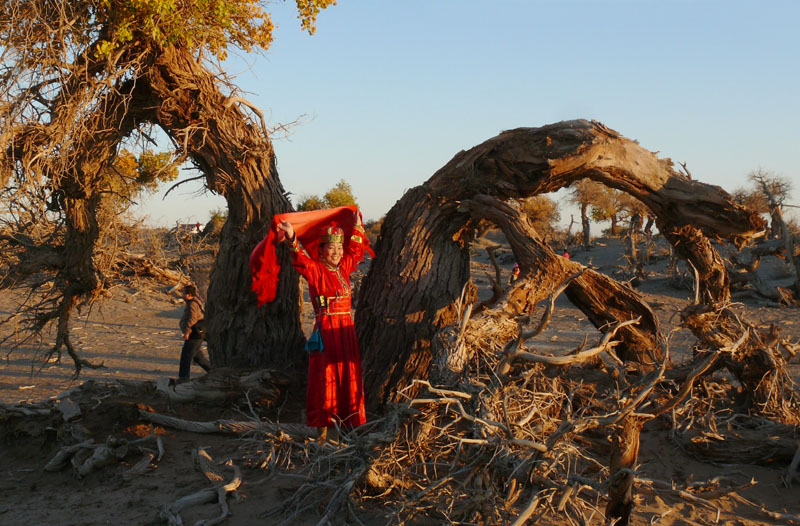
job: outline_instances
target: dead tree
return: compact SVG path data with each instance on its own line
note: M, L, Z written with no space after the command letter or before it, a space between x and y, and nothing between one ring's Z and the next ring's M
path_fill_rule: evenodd
M51 100L41 96L36 100L43 106L39 110L50 116L46 127L38 123L7 121L2 138L7 142L2 155L5 163L0 180L7 182L14 177L18 182L17 191L21 198L33 201L47 199L48 213L61 215L64 234L52 236L50 247L34 247L20 241L19 232L6 238L12 250L18 249L30 253L21 257L25 267L12 269L24 275L46 272L54 272L56 288L27 308L29 316L26 327L33 334L39 334L51 321L56 323L56 341L49 354L60 353L65 347L74 363L77 376L83 366L98 366L81 358L69 339L69 318L75 306L93 301L104 285L104 278L97 266L95 249L100 233L98 218L102 198L107 189L105 181L110 164L116 155L119 142L136 128L138 121L150 110L137 105L135 101L137 90L135 80L125 80L101 90L102 80L88 81L97 98L88 105L83 99L87 87L82 83L81 75L95 73L101 68L89 49L84 56L78 57L74 74L65 80L63 89ZM25 191L41 183L46 180L46 194ZM49 155L44 153L53 149L59 153ZM84 118L77 117L82 112L88 112Z
M467 151L461 152L422 185L408 191L387 215L382 226L377 256L361 290L356 319L357 328L364 355L365 387L370 408L374 410L388 401L397 399L396 391L408 385L414 377L425 378L431 361L431 340L440 329L453 324L458 317L456 303L469 279L469 245L475 218L459 209L458 203L484 193L502 199L516 199L555 190L583 178L589 178L626 192L644 203L660 221L658 226L693 225L721 237L746 240L762 226L758 218L733 202L727 194L716 187L690 180L675 171L668 159L660 160L652 153L599 123L579 120L564 122L538 128L524 128L507 131Z
M266 49L272 39L270 18L259 3L236 1L220 13L188 2L166 15L158 6L120 4L111 9L90 1L61 2L35 0L4 3L0 10L0 51L3 57L0 79L0 184L24 195L34 180L44 189L42 198L54 204L54 210L63 215L63 229L51 250L61 259L45 270L56 274L54 295L33 312L35 328L59 320L56 349L65 344L72 355L68 332L69 313L79 301L90 300L100 292L105 280L96 265L99 197L110 190L102 179L126 136L134 132L152 142L142 126L160 125L173 140L179 155L192 160L203 173L208 188L226 197L230 209L209 294L208 310L212 357L217 364L253 365L264 361L285 367L302 338L297 307L297 275L285 264L276 303L259 310L250 287L248 259L253 246L262 238L272 215L291 209L278 177L274 153L261 112L240 97L224 76L211 73L209 57L224 58L227 47ZM303 27L313 33L316 15L331 2L316 2L298 13ZM16 242L21 236L7 234L3 248L13 246L21 253L37 251L34 247ZM18 260L30 263L33 259L23 254ZM255 117L240 108L248 105ZM178 15L187 25L174 22Z
M758 185L759 189L766 197L772 221L771 228L774 236L778 231L785 247L788 262L793 268L795 275L795 282L794 286L796 297L800 299L800 256L795 255L794 241L792 236L783 217L783 200L788 193L789 189L788 181L781 180L780 178L771 178L766 174L759 171L751 175L751 179Z
M295 351L302 346L303 337L299 321L298 276L289 263L287 251L281 251L282 262L279 286L275 301L257 309L251 286L249 257L253 248L265 235L273 215L293 210L278 176L276 158L270 139L258 121L248 117L238 106L247 102L237 97L224 95L220 89L220 79L197 62L188 51L168 46L158 54L146 77L152 100L157 109L155 122L167 132L175 144L204 174L207 188L227 198L228 216L220 236L220 246L211 276L207 302L209 326L209 348L213 364L240 367L267 364L277 367L292 363L300 355Z
M619 337L623 343L616 352L622 360L652 364L661 361L659 324L655 314L635 291L594 270L585 268L580 264L557 255L533 228L525 216L496 198L478 194L471 199L462 201L460 210L473 216L488 219L500 227L508 240L521 269L520 278L506 292L494 309L470 323L469 333L473 328L482 334L492 331L495 324L516 326L518 316L530 314L534 305L548 296L569 276L580 272L580 276L570 282L565 292L570 301L585 313L592 323L602 331L618 322L640 317L639 324L621 329ZM487 338L486 341L495 341L494 345L502 347L510 338Z

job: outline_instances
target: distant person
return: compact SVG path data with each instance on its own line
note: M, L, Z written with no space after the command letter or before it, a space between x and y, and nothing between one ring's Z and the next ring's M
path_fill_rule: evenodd
M568 249L565 248L562 254L563 257L567 259L570 259L570 252L569 254Z
M196 223L194 231L195 234L201 234L202 232L201 224L199 222L197 223Z
M512 272L508 283L510 285L514 283L519 277L520 273L520 269L519 264L515 263L512 268Z
M202 300L198 297L196 285L189 285L183 287L183 298L185 302L184 312L180 320L179 325L184 341L181 353L178 380L185 381L189 379L191 363L196 363L207 372L211 370L211 365L201 348L206 335L204 315L204 306Z

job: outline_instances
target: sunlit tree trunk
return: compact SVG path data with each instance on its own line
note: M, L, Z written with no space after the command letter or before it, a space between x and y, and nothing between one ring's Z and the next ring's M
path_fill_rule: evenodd
M252 250L265 235L274 214L291 211L292 207L278 176L275 154L270 140L256 119L250 119L238 108L238 103L221 92L216 78L184 50L167 48L157 58L147 77L157 111L157 121L178 146L182 147L205 176L207 187L227 198L228 216L221 233L219 252L211 275L206 308L211 359L214 366L265 366L284 368L296 362L303 340L298 309L298 278L289 261L287 251L279 250L281 269L276 301L256 309L256 296L251 290L249 259Z
M416 378L427 378L431 357L431 340L439 330L453 323L456 317L456 304L469 281L468 262L470 233L475 227L474 216L458 209L460 202L484 193L502 199L517 199L556 190L582 178L589 178L630 194L646 204L656 217L662 216L669 219L665 224L692 224L724 237L749 237L760 226L746 210L740 207L716 187L689 180L673 170L671 164L600 124L586 121L567 121L544 127L509 130L469 150L460 152L424 184L407 192L386 216L375 261L361 288L356 324L362 350L368 408L374 411L387 402L404 399L401 392ZM642 356L633 355L633 359L644 361Z

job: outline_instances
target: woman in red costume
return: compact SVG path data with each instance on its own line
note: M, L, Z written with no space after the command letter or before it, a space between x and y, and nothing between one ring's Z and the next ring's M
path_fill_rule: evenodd
M283 232L292 254L293 267L307 280L316 317L315 330L321 338L321 350L309 350L308 382L306 403L308 425L320 428L320 439L325 439L329 428L341 427L347 429L359 426L366 422L359 350L351 310L350 276L364 256L366 238L359 216L356 212L356 224L347 243L344 238L344 230L334 222L325 227L321 232L318 259L310 257L299 242L290 221L280 220L276 228ZM312 334L311 343L316 338Z

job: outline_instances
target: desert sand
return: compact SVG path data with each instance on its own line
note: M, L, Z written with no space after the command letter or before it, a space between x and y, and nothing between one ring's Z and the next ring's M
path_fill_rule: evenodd
M229 499L232 514L225 524L276 524L278 520L267 512L278 508L300 483L293 477L267 477L260 467L247 461L270 446L253 437L233 438L222 435L197 434L157 427L166 451L156 469L126 481L119 474L131 466L114 465L78 480L70 468L51 473L42 469L59 448L55 428L4 434L0 459L0 524L100 525L105 524L163 524L158 511L183 496L211 486L192 466L190 450L203 446L216 460L231 459L241 467L243 483L237 500ZM184 305L175 293L167 293L167 287L135 289L113 287L108 298L79 314L72 326L73 339L85 359L105 364L102 369L86 369L74 380L71 360L64 354L60 363L44 363L41 357L49 342L46 335L41 347L2 348L4 360L0 367L0 401L6 404L30 404L45 400L86 382L100 384L122 380L150 381L165 377L176 377L182 340L176 327ZM793 520L769 516L756 508L800 517L800 493L797 487L787 489L779 479L786 465L712 465L692 458L669 439L667 432L650 425L642 432L639 477L667 481L703 481L720 475L753 485L738 492L741 497L724 496L706 505L674 497L639 495L633 524L695 525L726 524L733 525L794 524ZM125 404L141 403L185 419L203 421L241 416L248 408L229 409L207 408L190 404L167 404L156 396L143 394L140 399L122 399L116 411L87 415L72 424L100 443L109 435L140 436L151 430L125 413ZM679 327L679 311L690 299L692 290L674 288L667 275L664 253L647 268L648 276L637 288L658 313L664 332L671 332L670 351L674 363L685 359L695 338ZM535 347L541 353L563 354L579 346L585 335L596 339L598 331L562 296L548 328L536 338ZM776 323L794 343L800 339L798 308L783 308L752 298L743 300L750 320L762 324ZM588 253L573 248L572 259L590 265L613 276L623 265L620 241L602 238ZM473 250L473 277L483 298L489 296L487 276L494 272L482 247L501 240L489 238L478 243ZM291 391L273 416L284 421L302 423L302 380L292 383ZM367 502L358 514L365 525L387 524L388 512ZM208 504L184 512L186 524L218 515L218 507ZM779 261L765 262L763 270L775 283L787 278ZM0 317L13 313L17 290L0 295ZM303 513L294 524L317 524L321 509ZM510 250L498 251L505 281L511 268ZM796 357L790 365L794 379L799 377ZM97 406L101 406L104 390L97 388ZM308 311L303 315L307 330L311 325ZM203 372L193 365L193 377ZM591 524L602 524L596 517Z

